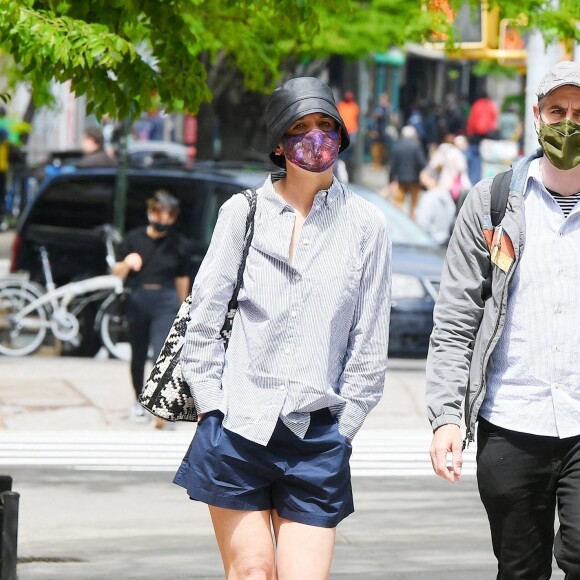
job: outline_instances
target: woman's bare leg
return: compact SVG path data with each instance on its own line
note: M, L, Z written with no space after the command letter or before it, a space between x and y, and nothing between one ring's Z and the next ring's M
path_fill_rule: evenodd
M241 511L209 506L210 513L227 580L276 580L276 567L274 547L270 518L270 511Z
M277 580L327 580L329 577L334 551L336 528L326 528L298 523L279 517L273 509L272 518L277 547L276 551L277 557Z

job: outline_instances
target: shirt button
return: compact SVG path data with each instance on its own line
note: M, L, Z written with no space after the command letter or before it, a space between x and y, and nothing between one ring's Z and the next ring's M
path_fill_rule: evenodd
M301 278L302 277L298 274L295 274L294 277L294 281L299 281Z
M291 313L291 317L294 318L296 318L297 314L296 311L292 311Z
M280 390L284 390L285 389L284 385L279 385L277 388Z
M291 350L290 352L290 348L287 348L284 350L285 354L290 354Z
M303 242L304 245L308 245L310 242L310 240L308 239L304 239Z

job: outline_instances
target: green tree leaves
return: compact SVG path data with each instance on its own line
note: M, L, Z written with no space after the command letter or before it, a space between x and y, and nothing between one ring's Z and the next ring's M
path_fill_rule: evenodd
M117 118L134 117L161 100L167 111L197 112L201 103L209 101L217 87L223 89L219 76L225 66L241 71L247 90L268 92L274 87L287 61L308 62L337 54L355 58L387 50L394 45L403 46L407 41L422 42L435 29L448 28L450 24L425 9L425 0L225 0L3 0L0 4L0 50L11 59L10 76L12 84L24 80L32 86L36 105L46 104L50 99L49 83L70 81L77 95L86 95L89 110L100 116L106 113ZM580 0L560 0L557 10L549 0L513 0L501 3L502 17L526 16L530 26L540 27L548 38L580 38L580 30L576 23L580 10ZM453 7L462 0L449 0Z

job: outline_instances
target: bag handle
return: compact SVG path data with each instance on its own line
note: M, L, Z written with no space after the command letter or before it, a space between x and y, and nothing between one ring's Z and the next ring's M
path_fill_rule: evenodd
M231 298L229 302L225 319L220 334L224 341L226 350L231 335L234 317L238 307L238 295L242 284L246 261L252 241L254 230L254 220L257 202L257 193L255 189L250 189L242 192L249 204L249 209L246 221L245 232L245 241L241 261L238 270L235 287Z

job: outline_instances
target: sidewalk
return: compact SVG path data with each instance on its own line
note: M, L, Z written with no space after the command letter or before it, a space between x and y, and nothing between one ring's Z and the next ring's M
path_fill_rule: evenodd
M27 431L78 430L149 430L153 428L150 423L133 423L127 419L127 413L134 400L127 362L102 357L92 358L74 358L50 356L39 354L20 358L0 357L0 374L2 381L0 392L0 430ZM428 429L423 399L424 377L424 360L391 359L387 376L384 396L365 422L365 429ZM176 423L176 429L188 428L188 424Z
M2 388L0 392L0 429L17 430L91 430L144 428L143 424L132 423L126 419L128 410L133 402L129 374L128 364L122 361L105 359L71 358L40 355L18 358L0 357L0 373L2 377Z

